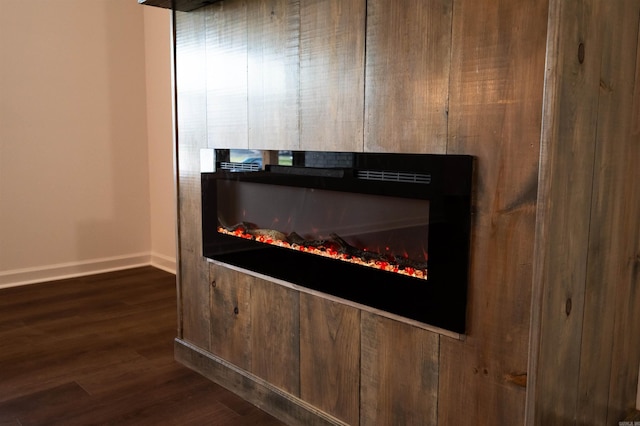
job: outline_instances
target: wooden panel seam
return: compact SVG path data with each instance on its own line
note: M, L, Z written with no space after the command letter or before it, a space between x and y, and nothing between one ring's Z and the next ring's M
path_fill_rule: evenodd
M177 361L231 391L272 415L292 425L309 426L349 426L349 425L317 408L301 399L283 391L257 376L232 364L225 360L180 339L175 339L174 345Z

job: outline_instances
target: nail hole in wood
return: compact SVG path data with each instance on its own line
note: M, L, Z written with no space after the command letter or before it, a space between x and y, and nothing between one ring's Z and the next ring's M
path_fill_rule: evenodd
M565 307L565 311L567 316L569 316L571 312L572 308L572 302L571 298L569 298L566 300Z
M238 315L239 314L239 310L238 307L234 307L234 310L233 311L235 315Z
M580 43L578 49L578 56L579 62L581 65L584 61L585 55L585 48L584 43Z

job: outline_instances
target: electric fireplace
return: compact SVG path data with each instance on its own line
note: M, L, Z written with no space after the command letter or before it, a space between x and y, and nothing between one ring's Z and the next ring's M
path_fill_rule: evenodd
M473 157L453 155L323 152L290 152L279 155L264 151L238 161L231 158L230 150L217 150L215 172L202 173L203 256L376 309L458 333L464 333L469 255Z

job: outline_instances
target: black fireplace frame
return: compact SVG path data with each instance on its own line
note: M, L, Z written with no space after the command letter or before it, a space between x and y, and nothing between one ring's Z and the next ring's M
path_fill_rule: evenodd
M365 153L346 153L352 160L348 167L307 167L304 156L317 153L293 152L293 166L267 166L257 171L238 171L221 168L218 162L215 172L201 174L202 202L202 230L203 256L218 261L386 312L457 333L465 333L471 225L474 157L463 155ZM227 235L217 232L217 186L220 180L231 180L412 198L429 200L428 263L428 281L419 279ZM406 174L427 177L427 182L361 179L362 171Z

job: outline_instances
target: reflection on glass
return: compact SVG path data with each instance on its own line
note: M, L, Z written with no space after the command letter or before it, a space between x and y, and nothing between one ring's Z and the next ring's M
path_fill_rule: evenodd
M226 180L217 182L218 210L218 232L265 243L333 258L424 279L427 278L427 252L429 213L429 201L373 195Z
M230 149L230 162L242 164L256 164L261 169L263 165L263 151L259 150L245 149ZM282 150L278 152L277 161L276 165L290 166L293 162L293 155L291 150Z

